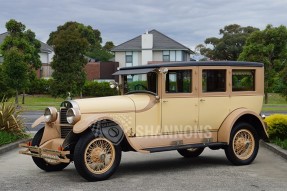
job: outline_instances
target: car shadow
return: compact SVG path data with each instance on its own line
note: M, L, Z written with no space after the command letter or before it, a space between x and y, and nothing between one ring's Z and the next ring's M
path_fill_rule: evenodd
M140 161L136 159L134 161L122 159L119 167L115 174L112 177L112 179L116 179L121 177L123 178L127 177L131 175L145 175L161 173L165 173L182 171L203 170L209 168L214 168L222 166L230 166L231 164L225 157L221 156L208 156L205 155L194 158L186 158L182 157L174 158L160 158L156 157L155 159L151 158L144 160L141 159ZM61 173L69 174L68 179L73 182L86 182L76 171L76 170L73 164L69 164L73 166L67 169L66 169Z
M162 173L171 171L190 170L201 169L218 166L229 166L230 164L226 158L225 157L207 156L200 156L196 158L184 158L182 157L169 159L167 158L157 159L145 161L140 161L128 162L122 161L116 174L120 176L124 176L128 174L132 174L134 175L141 174L145 174Z

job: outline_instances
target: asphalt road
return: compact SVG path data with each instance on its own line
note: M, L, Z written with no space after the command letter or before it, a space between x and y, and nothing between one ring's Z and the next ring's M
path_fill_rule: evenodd
M166 191L171 190L252 190L256 191L271 190L286 190L287 186L287 161L261 146L256 160L251 165L245 166L234 166L229 163L226 158L223 150L214 151L206 149L200 157L193 159L187 159L183 158L175 151L166 152L151 154L144 154L131 152L127 153L123 153L122 161L118 170L109 180L98 182L87 182L79 175L74 167L74 164L70 164L67 168L59 172L52 172L48 173L41 170L33 163L31 157L18 154L18 149L13 150L0 156L0 191L13 190L38 190L119 190L123 191L128 190L132 191L135 190L162 190Z

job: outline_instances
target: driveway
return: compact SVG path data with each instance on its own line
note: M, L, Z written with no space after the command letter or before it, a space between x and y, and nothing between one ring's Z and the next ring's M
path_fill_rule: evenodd
M122 161L118 170L109 180L98 182L87 182L75 171L74 164L70 164L65 170L58 172L52 172L48 173L41 170L34 165L32 159L28 156L18 154L18 149L13 150L0 156L0 180L1 190L86 190L119 190L123 191L128 190L161 190L165 191L186 190L252 190L256 191L271 190L286 190L287 186L287 161L261 146L257 157L251 165L245 166L234 166L229 163L226 158L223 150L213 151L206 149L200 157L193 159L184 159L175 151L166 152L151 154L144 154L131 152L127 153L123 153Z

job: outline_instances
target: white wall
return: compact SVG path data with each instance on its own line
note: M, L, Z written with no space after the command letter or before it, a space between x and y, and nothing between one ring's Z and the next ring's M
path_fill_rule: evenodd
M120 67L125 67L125 52L115 52L115 61L118 62L119 62L119 67L122 68Z

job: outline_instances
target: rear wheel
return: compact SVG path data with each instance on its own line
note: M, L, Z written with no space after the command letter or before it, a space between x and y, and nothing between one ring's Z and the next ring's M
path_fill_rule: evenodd
M258 152L259 146L259 139L258 135L256 131L250 124L246 123L238 123L233 129L231 133L229 145L225 148L225 153L227 157L230 162L236 165L247 165L251 163L256 157Z
M55 160L39 158L37 157L32 157L33 160L36 165L41 169L49 172L50 171L58 171L62 170L69 165L69 163L65 163L57 162ZM39 148L44 131L44 127L38 131L35 135L32 141L32 146L38 146Z
M120 145L115 145L107 139L103 137L96 137L90 132L88 132L82 136L78 142L75 148L74 156L74 160L75 166L79 174L84 178L89 181L98 181L108 179L117 169L120 163L121 157L121 149Z
M186 158L192 158L197 157L203 152L204 148L191 148L189 149L181 149L177 150L179 154Z

